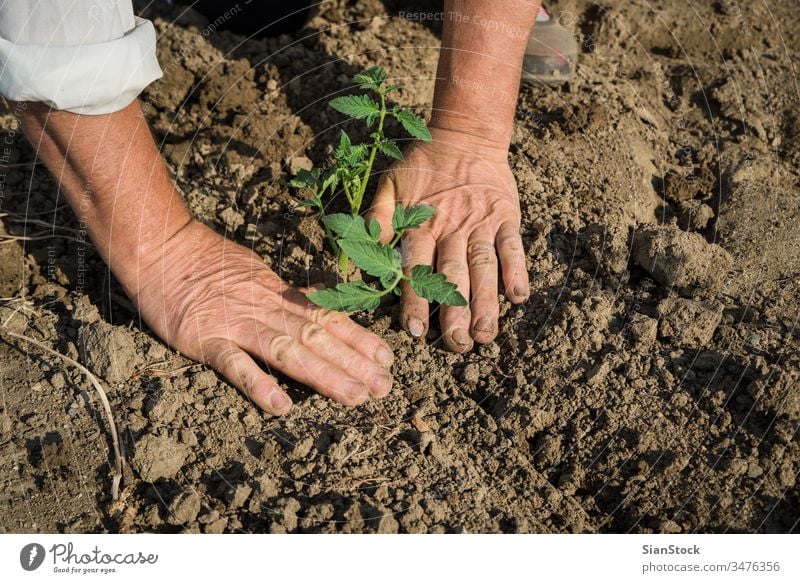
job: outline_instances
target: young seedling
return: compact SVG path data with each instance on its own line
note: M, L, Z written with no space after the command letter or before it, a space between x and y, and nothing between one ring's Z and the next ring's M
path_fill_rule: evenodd
M341 132L338 145L333 153L333 164L326 170L301 170L289 185L309 192L309 197L299 204L317 209L332 251L338 255L341 274L346 281L350 259L365 273L377 279L377 287L360 280L340 283L337 287L309 293L307 298L326 309L349 312L377 309L382 297L390 293L400 295L399 283L406 280L417 294L429 301L447 305L463 306L468 303L453 283L447 281L444 275L434 274L432 266L416 265L407 276L403 272L400 253L395 248L407 230L418 228L435 214L435 209L428 205L405 206L398 204L392 217L393 238L389 244L380 243L381 227L374 218L367 223L360 213L369 184L377 153L402 162L403 156L395 141L385 137L384 124L387 117L392 117L415 139L431 142L431 136L423 120L411 112L398 106L387 106L387 95L401 89L402 85L387 85L387 74L381 67L375 66L355 76L352 80L369 93L334 98L328 105L352 119L363 120L369 129L376 128L370 133L371 143L355 145L345 131ZM326 199L333 197L342 192L349 203L350 213L326 214Z

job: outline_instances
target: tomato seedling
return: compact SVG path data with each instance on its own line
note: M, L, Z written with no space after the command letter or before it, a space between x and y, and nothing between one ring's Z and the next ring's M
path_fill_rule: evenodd
M403 161L403 156L395 141L386 137L383 126L388 116L394 118L413 138L429 142L431 135L423 120L407 109L387 105L387 96L402 89L402 85L387 85L387 75L383 68L375 66L355 76L352 80L368 93L338 97L329 102L329 106L352 119L363 120L369 129L376 128L370 133L371 143L354 144L346 132L341 130L338 146L334 149L332 164L328 169L301 170L288 184L307 192L309 196L300 205L317 209L331 249L338 256L341 275L347 279L350 258L359 269L378 280L376 286L361 280L340 282L336 287L309 293L308 298L317 305L332 310L351 312L377 309L382 297L390 293L400 295L400 283L405 280L418 295L429 301L454 306L468 305L466 299L444 275L433 273L432 266L416 265L406 276L401 265L401 256L396 247L407 230L418 228L435 214L435 208L428 205L396 206L392 220L394 236L388 244L380 243L381 227L374 218L367 223L360 213L365 194L369 185L375 159L378 153L397 161ZM344 193L351 212L326 214L326 199Z

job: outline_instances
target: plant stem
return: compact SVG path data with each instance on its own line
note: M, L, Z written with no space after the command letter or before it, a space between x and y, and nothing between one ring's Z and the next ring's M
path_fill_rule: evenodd
M383 138L383 127L385 119L387 113L385 97L383 91L379 91L379 95L381 100L381 109L378 126L376 131L376 135L371 149L367 167L363 176L361 187L356 194L356 208L354 214L358 214L369 180L379 144Z
M393 249L398 243L402 237L405 231L401 231L397 233L396 232L395 236L389 245Z
M346 283L349 279L349 259L345 253L339 249L339 268L343 279Z

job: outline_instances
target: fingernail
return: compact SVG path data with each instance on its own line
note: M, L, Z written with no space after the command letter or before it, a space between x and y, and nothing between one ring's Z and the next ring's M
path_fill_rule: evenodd
M461 328L457 328L451 332L451 337L454 343L462 347L468 346L471 342L471 338L465 329Z
M274 413L280 415L288 412L291 407L291 400L286 394L281 391L274 391L270 397L270 405Z
M517 286L513 288L514 297L527 300L530 293L529 288L522 286Z
M347 384L345 388L346 394L352 397L362 397L367 390L366 386L362 382L354 381Z
M387 367L391 366L394 360L394 356L392 351L387 346L379 345L375 352L375 358L378 363L382 366Z
M388 393L391 389L393 381L392 377L390 375L382 374L377 374L372 377L371 384L373 388L373 393L380 395L384 395Z
M413 337L417 338L421 337L424 332L424 324L420 318L416 317L410 317L407 322L408 330Z
M487 316L485 316L478 319L473 328L477 331L488 332L492 332L494 329L491 318Z

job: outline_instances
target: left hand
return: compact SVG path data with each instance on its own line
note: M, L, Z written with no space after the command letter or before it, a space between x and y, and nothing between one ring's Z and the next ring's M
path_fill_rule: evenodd
M369 215L380 221L383 241L388 242L393 236L391 221L396 204L410 205L427 204L436 208L436 214L418 229L408 232L401 241L404 267L408 271L417 264L433 265L453 283L470 303L464 307L441 306L440 322L445 344L450 350L460 353L470 350L474 341L486 344L497 336L499 312L498 291L498 257L506 297L515 304L526 302L530 292L524 252L520 231L520 207L516 183L508 164L506 148L464 133L431 127L433 142L416 142L406 152L404 161L391 167L382 178ZM429 302L415 294L408 284L403 282L400 324L416 338L427 334L429 316Z

